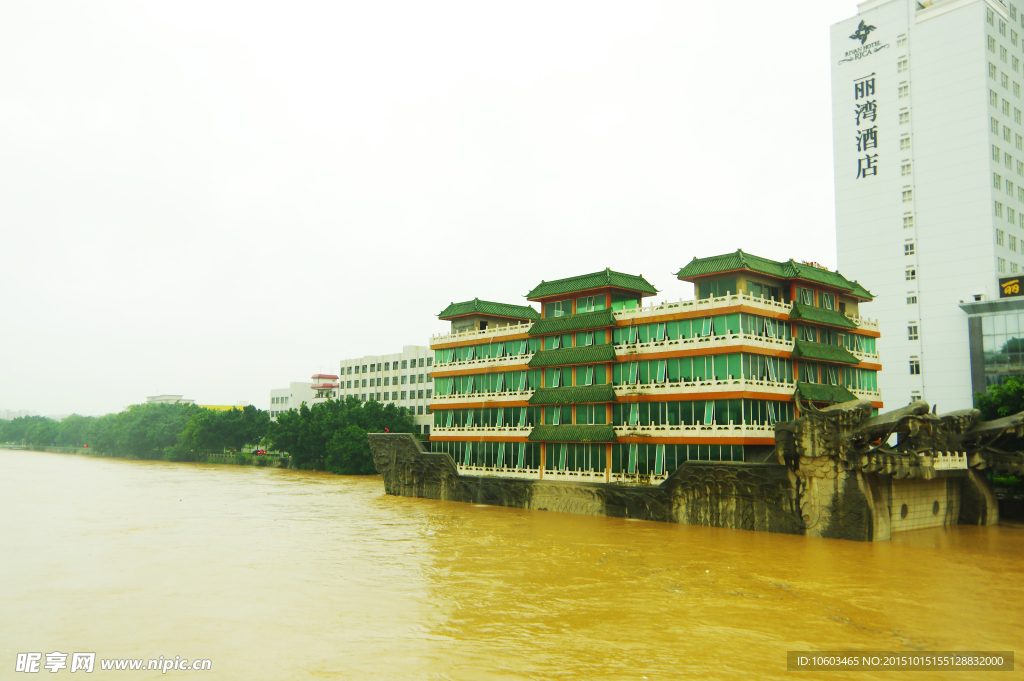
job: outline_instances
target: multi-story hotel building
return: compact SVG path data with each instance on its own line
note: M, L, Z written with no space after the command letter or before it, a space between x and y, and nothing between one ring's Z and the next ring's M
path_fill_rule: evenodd
M972 393L1024 368L1019 349L1021 299L1003 297L1021 295L1012 285L1024 268L1024 118L1024 3L1011 0L870 0L859 3L857 15L831 27L831 53L838 264L843 273L870 282L877 297L872 307L883 334L878 344L889 368L879 382L891 405L924 399L946 411L972 407Z
M771 261L739 252L691 261L677 273L680 280L694 282L697 299L644 306L643 300L658 293L644 278L609 270L541 283L526 296L541 308L478 301L450 305L438 317L452 322L452 332L432 338L434 369L432 451L449 453L463 473L512 477L658 484L686 460L758 463L772 458L775 422L794 419L799 408L793 394L819 406L857 398L871 399L876 408L882 406L876 376L881 367L876 349L877 325L859 316L859 306L871 299L871 293L838 273L802 263Z
M385 403L393 403L408 410L412 414L419 433L429 434L432 421L429 406L433 391L432 366L434 359L428 347L411 345L403 347L402 352L342 360L340 364L339 391L337 395L341 398L353 396L363 401L374 400Z

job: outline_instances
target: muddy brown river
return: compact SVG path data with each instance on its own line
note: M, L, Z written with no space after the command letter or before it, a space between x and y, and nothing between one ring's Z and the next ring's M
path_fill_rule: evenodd
M96 652L96 669L88 678L347 679L446 679L471 681L507 679L859 679L1024 678L1022 659L1010 673L786 672L786 650L1017 650L1024 650L1024 527L930 529L895 535L893 541L869 544L385 496L380 478L244 467L128 461L22 451L0 451L0 678L68 678L69 669L32 676L14 673L17 653ZM99 659L159 658L210 659L211 672L102 671Z

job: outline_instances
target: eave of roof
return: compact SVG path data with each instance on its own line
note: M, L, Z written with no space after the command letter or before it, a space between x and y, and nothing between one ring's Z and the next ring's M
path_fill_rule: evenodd
M612 271L608 267L603 271L550 281L543 281L526 295L527 300L537 300L553 296L562 295L607 287L623 289L647 295L654 295L658 293L657 289L644 279L642 275L634 275Z
M536 390L529 400L529 404L540 405L594 403L612 402L617 401L613 386L609 383L589 386L572 386L556 388L540 388Z
M568 425L538 425L533 428L528 439L537 442L566 442L595 443L618 442L612 425Z
M692 261L681 268L675 275L682 280L690 280L722 273L745 270L780 279L800 279L839 290L852 297L867 300L873 299L873 295L858 283L848 280L840 273L797 262L791 259L785 262L774 261L737 250L736 252L702 258L694 257Z
M472 300L459 303L451 303L438 314L439 319L446 320L462 316L477 314L523 320L537 320L541 316L534 307L486 301L476 298Z
M535 353L527 365L532 368L536 368L610 362L614 362L616 357L613 345L609 343L605 344L557 349L558 350L542 350Z
M800 320L844 328L849 328L854 329L858 328L857 324L840 312L806 305L794 301L790 315L790 320Z
M614 314L610 309L558 317L541 319L533 324L527 333L531 336L585 330L615 326Z
M791 355L792 359L803 358L820 361L858 365L861 361L842 346L800 340L796 340Z

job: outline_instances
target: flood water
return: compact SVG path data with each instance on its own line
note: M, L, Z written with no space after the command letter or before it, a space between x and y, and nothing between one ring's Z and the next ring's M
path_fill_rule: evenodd
M17 652L95 652L98 658L210 658L214 671L203 674L170 670L166 675L230 679L779 679L802 675L786 671L786 650L1018 650L1024 649L1024 529L1013 526L920 531L869 544L385 496L381 479L245 467L130 461L19 451L0 451L0 670L12 671ZM912 678L1023 678L1014 673L920 673ZM895 678L894 673L803 673L803 678ZM90 678L156 678L159 672L99 671Z

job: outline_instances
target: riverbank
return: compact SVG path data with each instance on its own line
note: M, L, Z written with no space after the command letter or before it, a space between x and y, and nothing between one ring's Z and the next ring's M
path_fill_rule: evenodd
M50 453L77 454L98 458L106 458L130 460L149 460L172 461L180 463L199 463L282 468L288 468L290 464L290 456L273 453L258 456L245 452L209 453L192 455L188 460L169 459L165 456L150 458L127 456L121 456L100 452L94 448L50 446L45 447L5 444L0 444L0 450L36 451Z

